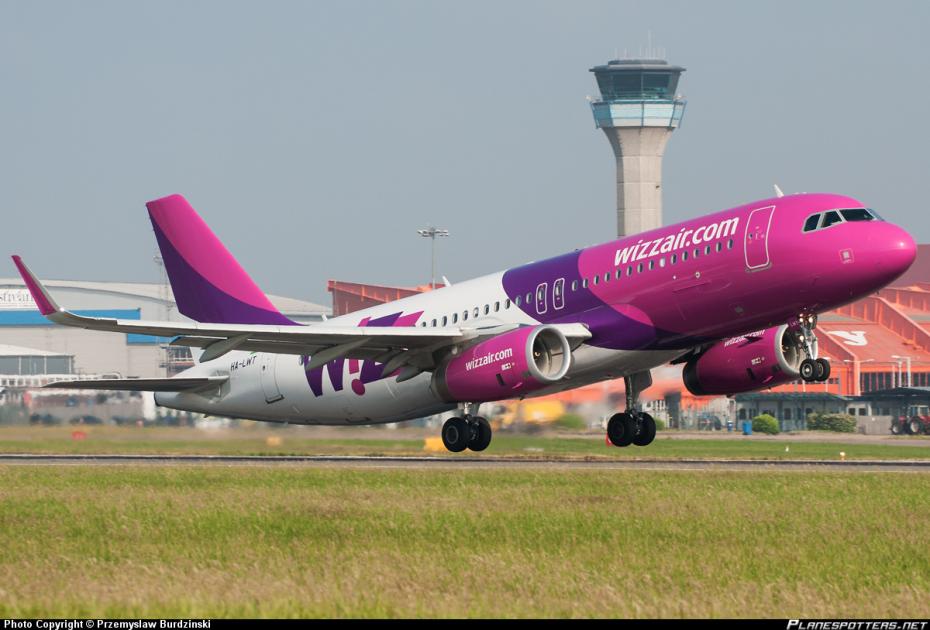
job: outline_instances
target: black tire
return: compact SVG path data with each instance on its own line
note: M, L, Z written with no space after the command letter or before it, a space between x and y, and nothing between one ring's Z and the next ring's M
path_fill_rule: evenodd
M643 413L638 424L639 429L634 436L632 441L634 445L641 446L647 446L654 440L656 433L656 425L655 421L649 414Z
M454 417L449 419L444 423L441 434L444 445L450 452L461 452L467 447L470 430L465 420L459 417Z
M812 382L819 370L818 364L814 361L810 359L804 359L799 366L800 377L806 382Z
M908 423L908 432L913 435L920 435L923 431L923 424L919 419L913 418Z
M822 376L817 380L821 381L825 381L829 379L831 372L831 366L830 362L822 358L820 358L815 360L822 368Z
M608 426L608 438L615 446L622 447L629 446L633 441L635 430L635 424L630 414L624 412L616 414L609 419Z
M472 429L470 433L471 437L467 445L470 450L477 452L485 450L490 444L492 437L492 430L488 420L482 417L478 417L474 419Z
M891 427L891 433L894 435L902 435L903 431L901 423L893 420Z

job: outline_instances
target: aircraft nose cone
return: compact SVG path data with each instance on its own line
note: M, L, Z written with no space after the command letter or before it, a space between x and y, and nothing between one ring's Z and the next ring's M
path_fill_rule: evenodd
M874 229L871 240L877 257L877 264L883 275L888 276L888 282L898 277L908 270L915 260L917 253L917 246L910 234L901 227L891 224L885 224L879 229Z

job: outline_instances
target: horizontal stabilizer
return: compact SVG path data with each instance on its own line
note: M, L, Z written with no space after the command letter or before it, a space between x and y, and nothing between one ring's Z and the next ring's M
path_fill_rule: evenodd
M228 380L228 376L212 376L208 377L149 378L131 379L99 379L68 381L61 381L45 385L44 388L67 389L85 389L102 390L168 392L195 391L217 387Z

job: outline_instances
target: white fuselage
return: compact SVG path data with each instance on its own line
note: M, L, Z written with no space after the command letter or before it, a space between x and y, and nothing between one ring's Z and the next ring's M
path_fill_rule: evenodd
M199 364L185 372L184 376L229 376L229 380L218 389L205 392L156 393L156 402L165 407L214 415L303 424L368 424L394 422L432 415L456 408L457 404L444 401L431 386L432 375L428 372L400 383L392 376L368 381L362 375L375 373L373 362L347 359L331 363L322 369L318 393L309 384L303 358L297 355L233 351L217 359ZM356 326L368 319L375 319L399 312L406 314L421 312L418 325L444 324L476 328L492 328L507 324L534 324L539 323L509 301L502 285L503 272L493 274L334 318L329 323ZM533 392L534 396L560 391L603 380L615 378L661 365L682 354L683 350L643 351L612 350L583 345L572 352L572 364L566 378L550 388Z

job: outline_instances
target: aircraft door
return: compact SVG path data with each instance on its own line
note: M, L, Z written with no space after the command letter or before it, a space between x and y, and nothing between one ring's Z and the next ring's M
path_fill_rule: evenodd
M261 383L266 402L271 403L278 401L284 398L279 389L276 376L276 362L279 355L272 353L261 353Z
M765 269L771 266L768 247L768 239L771 228L775 206L771 206L753 210L750 215L746 227L744 239L744 247L746 267L750 271L756 271Z

